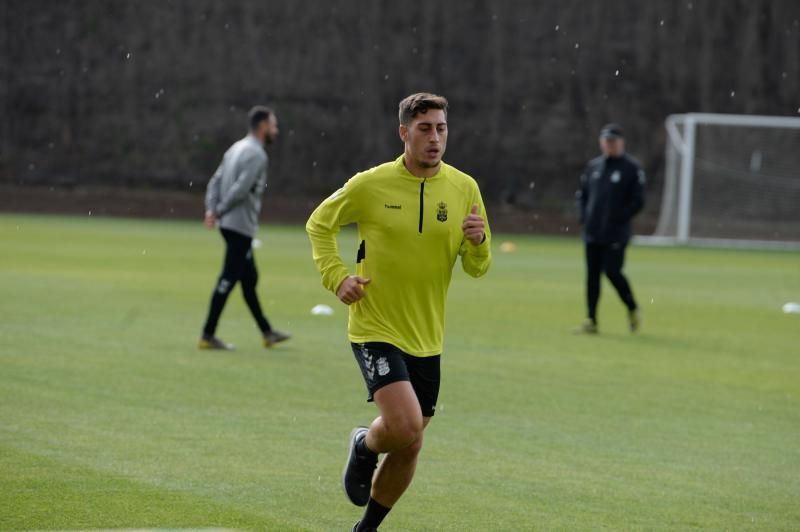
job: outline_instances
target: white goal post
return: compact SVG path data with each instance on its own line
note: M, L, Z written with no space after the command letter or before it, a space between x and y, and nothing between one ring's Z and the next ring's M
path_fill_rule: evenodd
M771 116L691 113L671 115L665 121L667 135L664 183L658 222L654 236L637 237L638 242L669 245L693 245L783 249L800 249L800 118Z

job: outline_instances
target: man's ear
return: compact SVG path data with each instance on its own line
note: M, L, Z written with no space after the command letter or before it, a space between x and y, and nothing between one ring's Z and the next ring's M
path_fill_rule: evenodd
M407 141L408 133L408 128L405 124L400 124L399 129L399 135L401 139L404 143Z

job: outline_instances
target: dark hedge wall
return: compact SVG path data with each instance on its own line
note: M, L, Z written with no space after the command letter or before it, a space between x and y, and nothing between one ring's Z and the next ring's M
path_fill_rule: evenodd
M0 100L3 110L0 149L0 184L68 186L83 185L137 186L189 190L203 187L226 146L243 133L244 113L252 103L267 102L279 111L283 137L272 150L271 189L273 194L312 197L324 196L355 171L394 157L401 150L396 131L396 102L411 91L430 90L451 98L451 135L447 160L478 178L489 200L520 206L568 208L583 161L596 153L595 137L601 124L612 119L626 125L630 150L648 168L656 195L663 163L663 119L670 113L693 111L797 115L800 107L800 2L794 0L593 1L589 0L507 1L239 1L81 1L7 0L0 3Z

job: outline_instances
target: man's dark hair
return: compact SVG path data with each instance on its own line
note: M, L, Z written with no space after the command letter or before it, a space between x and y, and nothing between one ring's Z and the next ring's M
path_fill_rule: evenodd
M417 93L404 98L399 105L399 122L404 125L409 125L415 116L421 113L424 114L430 109L438 109L443 110L446 117L448 108L448 102L445 97L429 93Z
M258 105L251 108L248 114L248 122L250 130L255 130L259 124L263 121L268 120L274 112L269 107Z

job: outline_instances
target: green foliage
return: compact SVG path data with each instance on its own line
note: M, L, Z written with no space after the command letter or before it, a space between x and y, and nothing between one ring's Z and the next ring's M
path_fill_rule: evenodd
M403 150L397 134L397 104L403 96L426 89L450 98L450 146L446 160L480 180L487 201L556 213L570 208L577 179L587 160L597 154L596 139L603 122L620 121L625 126L629 148L656 180L663 167L666 115L690 111L798 116L800 85L800 20L796 0L667 2L558 0L537 1L443 0L428 3L386 2L339 2L320 5L319 0L224 2L217 0L184 0L173 2L82 2L21 0L0 2L0 72L4 73L0 87L0 184L53 186L57 189L94 185L187 190L188 180L203 184L218 166L223 150L245 133L247 108L258 103L273 104L279 116L283 139L270 148L270 193L291 197L324 198L355 172L394 158Z
M234 353L201 352L194 348L221 258L221 238L193 223L4 215L0 217L0 317L0 528L219 527L282 530L346 530L360 515L340 491L339 476L350 428L374 416L345 338L346 310L321 288L301 228L268 226L260 232L265 245L257 251L263 302L276 326L296 334L290 344L265 351L237 290L223 316L220 335L239 346ZM632 248L627 269L644 310L644 332L634 337L625 332L624 308L605 284L598 337L574 336L569 330L582 319L582 251L577 240L515 237L516 253L500 254L497 235L493 270L478 282L458 272L451 290L440 408L428 432L415 483L386 521L385 530L721 529L788 530L800 523L800 364L797 347L800 318L779 312L783 302L800 299L800 275L797 253ZM320 302L336 308L334 317L311 317L310 308ZM354 257L353 234L343 234L344 256Z

